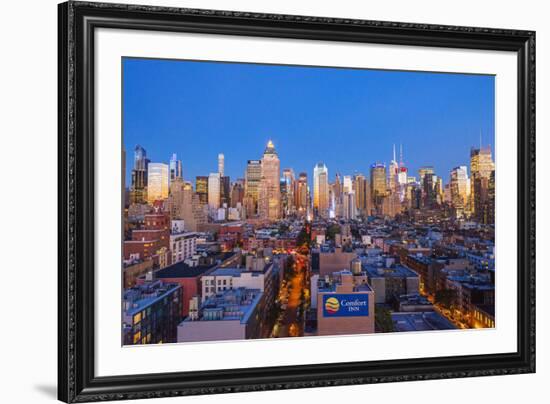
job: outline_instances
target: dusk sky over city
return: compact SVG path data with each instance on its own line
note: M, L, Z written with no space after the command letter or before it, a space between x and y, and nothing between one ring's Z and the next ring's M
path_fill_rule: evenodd
M495 327L495 258L494 254L495 198L494 127L494 76L313 67L124 58L123 63L123 131L128 187L124 192L124 240L123 247L124 295L123 340L125 345L382 333ZM294 177L283 171L291 167Z
M331 182L336 172L349 176L358 172L368 175L370 163L379 162L389 163L392 157L392 144L396 145L399 160L399 144L403 145L404 161L413 176L420 166L431 164L447 183L452 167L469 164L470 146L479 146L481 133L483 145L494 145L494 76L326 68L124 58L123 63L123 139L127 157L127 183L131 178L134 148L138 143L146 149L148 158L153 162L168 162L173 152L182 160L184 178L194 182L195 176L217 171L217 154L225 154L225 172L233 180L244 177L247 159L260 159L268 140L272 139L281 161L281 168L293 168L295 173L306 172L311 180L313 166L320 161L325 162Z

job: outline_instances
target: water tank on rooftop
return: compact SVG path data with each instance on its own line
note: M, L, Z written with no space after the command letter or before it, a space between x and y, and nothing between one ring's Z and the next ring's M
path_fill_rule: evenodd
M360 259L358 258L354 258L351 262L351 272L355 275L360 275L362 271L362 263Z

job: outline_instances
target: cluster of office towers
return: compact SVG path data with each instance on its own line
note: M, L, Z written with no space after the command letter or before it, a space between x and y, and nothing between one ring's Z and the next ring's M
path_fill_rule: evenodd
M403 150L401 146L399 162L396 157L396 149L394 144L393 157L388 167L383 163L375 163L370 166L369 178L362 174L348 175L343 176L337 173L333 182L329 182L328 168L324 163L318 163L313 170L313 212L317 217L355 219L361 216L379 215L392 217L405 211L420 210L446 209L453 217L460 219L470 219L486 224L494 224L495 173L495 169L490 147L472 148L470 154L470 177L467 166L458 166L451 170L448 183L444 185L442 177L437 175L433 166L423 166L418 171L418 177L411 176L403 160Z
M210 220L232 220L259 219L272 221L291 216L353 219L375 215L393 217L402 212L417 209L431 210L445 208L456 218L465 218L488 224L494 223L495 169L490 147L471 148L470 157L470 176L466 165L452 168L447 184L437 174L432 166L421 167L418 171L418 177L412 176L404 163L402 146L398 162L394 144L393 157L388 166L383 163L375 163L370 166L369 178L365 174L346 175L336 174L334 181L330 182L328 167L320 161L313 169L313 188L311 193L307 173L301 171L296 178L293 168L284 168L281 175L280 161L273 142L269 141L260 159L247 161L244 178L239 178L232 182L229 176L225 176L225 156L219 153L217 171L204 176L196 176L194 185L183 179L182 163L174 153L168 164L149 162L144 147L136 146L134 153L134 165L129 193L129 204L145 204L152 205L159 200L166 201L169 209L174 217L183 218L191 229Z

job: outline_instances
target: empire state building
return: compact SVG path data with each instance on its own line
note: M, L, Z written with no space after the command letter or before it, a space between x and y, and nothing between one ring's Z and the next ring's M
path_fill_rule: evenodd
M270 140L267 145L262 158L261 169L260 195L259 206L259 215L261 219L275 220L279 219L281 215L280 174L280 161L275 150L275 148L271 140Z

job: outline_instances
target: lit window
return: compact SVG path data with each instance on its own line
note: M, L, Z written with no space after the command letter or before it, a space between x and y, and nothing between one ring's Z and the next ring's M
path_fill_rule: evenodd
M136 313L138 314L135 314L133 318L133 322L134 324L138 324L141 320L141 313Z

